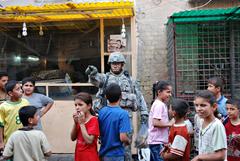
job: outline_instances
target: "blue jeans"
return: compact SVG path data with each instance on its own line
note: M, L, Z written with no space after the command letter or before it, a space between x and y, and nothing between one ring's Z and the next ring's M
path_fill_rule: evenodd
M112 157L105 157L107 156L103 157L102 156L101 161L124 161L124 156Z
M160 151L163 149L164 145L162 144L149 144L150 154L150 161L163 161L163 159L160 155Z

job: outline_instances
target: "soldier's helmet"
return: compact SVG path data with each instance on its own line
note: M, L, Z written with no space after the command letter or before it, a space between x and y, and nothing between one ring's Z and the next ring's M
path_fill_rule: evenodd
M114 53L110 53L112 54L110 55L108 60L108 64L116 62L117 63L126 63L126 61L123 55L124 54L122 54L119 52L112 52Z

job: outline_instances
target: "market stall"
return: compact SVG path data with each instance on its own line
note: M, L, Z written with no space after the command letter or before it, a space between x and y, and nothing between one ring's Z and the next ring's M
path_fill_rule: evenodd
M24 77L31 76L37 79L38 92L45 94L51 97L55 100L54 106L48 114L43 119L43 125L44 131L49 139L54 153L73 153L75 145L70 139L70 132L72 125L72 113L74 109L73 96L80 91L90 92L94 97L97 89L88 82L88 78L84 72L88 65L93 65L97 66L100 72L107 72L109 68L106 62L110 53L114 51L122 51L127 60L126 68L129 70L133 77L136 77L136 51L134 5L132 0L123 1L83 3L46 4L42 6L11 6L0 9L0 40L1 50L0 69L8 72L11 79L15 79L21 81Z

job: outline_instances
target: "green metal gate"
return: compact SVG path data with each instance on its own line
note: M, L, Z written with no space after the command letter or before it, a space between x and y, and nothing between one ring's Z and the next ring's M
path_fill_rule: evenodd
M177 97L186 99L192 101L195 93L199 90L207 89L207 81L210 77L217 76L222 78L225 84L224 93L227 96L236 97L240 98L240 17L239 19L240 13L239 8L231 8L229 9L206 10L194 11L186 11L178 13L172 15L167 25L168 45L168 66L170 79L174 87L174 92Z

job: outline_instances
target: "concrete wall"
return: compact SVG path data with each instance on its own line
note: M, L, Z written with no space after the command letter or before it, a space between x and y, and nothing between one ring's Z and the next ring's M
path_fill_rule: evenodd
M193 3L189 3L188 0L136 0L136 18L137 30L138 52L138 63L137 70L138 72L137 77L141 82L143 92L146 100L149 105L152 99L152 83L158 80L168 80L167 57L167 49L166 24L169 16L176 12L187 10L200 6L204 5L204 1L200 2ZM223 0L213 0L207 5L197 9L216 8L223 8L236 6L240 4L240 2L235 1Z
M168 80L167 65L167 47L166 28L165 24L167 23L169 16L176 12L184 10L190 7L187 1L179 0L136 0L136 15L137 29L138 51L138 62L143 62L138 64L138 74L137 76L141 83L145 98L148 103L150 103L152 99L152 83L158 80Z

